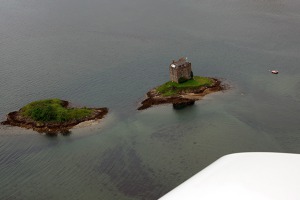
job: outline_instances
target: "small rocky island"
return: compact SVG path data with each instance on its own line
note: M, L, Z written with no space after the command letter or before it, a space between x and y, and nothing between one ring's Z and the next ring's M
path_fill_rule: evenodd
M81 108L77 108L69 107L69 102L64 100L56 99L47 99L30 103L25 106L18 111L11 112L7 116L7 120L0 123L4 125L9 125L23 127L28 129L32 129L38 132L49 134L47 135L67 134L71 128L80 123L85 121L101 119L108 113L108 108L87 108L85 107Z
M137 110L143 110L155 105L165 104L172 103L174 108L181 108L189 105L193 105L195 101L199 100L204 96L211 93L223 90L225 89L225 86L221 84L221 81L215 78L203 77L198 76L194 76L191 67L191 63L185 58L181 58L177 61L173 61L169 66L170 76L171 81L150 90L147 94L146 99L141 102L141 106Z

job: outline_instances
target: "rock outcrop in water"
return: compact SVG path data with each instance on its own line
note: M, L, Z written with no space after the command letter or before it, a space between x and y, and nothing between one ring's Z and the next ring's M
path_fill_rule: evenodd
M104 107L102 108L87 108L92 110L91 114L85 117L78 119L72 119L68 121L62 122L51 122L53 121L48 122L44 122L36 121L28 117L26 117L21 113L21 109L18 111L10 112L7 116L7 117L6 121L1 122L2 125L7 125L23 127L23 128L32 129L36 131L41 133L45 133L48 135L56 135L60 133L62 134L66 134L70 133L70 129L79 123L91 120L95 120L102 119L108 112L108 108ZM68 108L69 102L67 101L62 101L62 106L66 108Z
M170 96L164 96L160 94L157 90L157 88L155 88L146 93L147 96L146 99L141 102L141 106L137 108L139 109L137 110L143 110L151 107L155 105L166 104L173 104L174 109L184 108L182 107L193 105L195 101L199 100L204 96L208 94L224 90L226 89L225 85L222 85L220 80L219 80L215 78L210 78L213 80L213 84L209 86L203 86L196 88L191 89L183 90L174 95Z

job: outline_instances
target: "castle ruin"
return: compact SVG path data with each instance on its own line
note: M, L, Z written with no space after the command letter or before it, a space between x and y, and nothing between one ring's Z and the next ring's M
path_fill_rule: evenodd
M171 81L179 83L183 82L192 78L193 78L193 75L191 67L191 63L187 61L187 58L183 58L185 57L181 58L177 61L173 60L174 61L170 64L169 69L170 73L170 77Z

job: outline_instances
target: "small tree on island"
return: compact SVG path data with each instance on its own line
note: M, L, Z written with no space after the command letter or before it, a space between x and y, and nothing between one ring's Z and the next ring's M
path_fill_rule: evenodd
M187 82L185 81L189 80L184 77L180 77L178 80L179 85L181 83Z

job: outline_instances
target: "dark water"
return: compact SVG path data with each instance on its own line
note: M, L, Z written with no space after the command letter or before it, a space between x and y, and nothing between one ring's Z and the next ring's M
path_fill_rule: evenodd
M164 194L218 158L228 153L252 151L263 151L300 153L300 66L300 0L197 0L178 1L114 0L0 0L0 119L4 119L6 113L18 109L28 102L39 99L55 97L68 100L79 106L106 106L110 108L110 113L101 124L74 130L70 136L47 137L28 130L4 126L0 126L0 199L102 199L156 199ZM142 111L135 110L146 91L168 79L168 63L182 56L187 56L192 63L194 74L222 78L232 87L229 91L209 95L191 107L178 111L169 106L161 106ZM272 68L280 71L277 76L269 73Z

